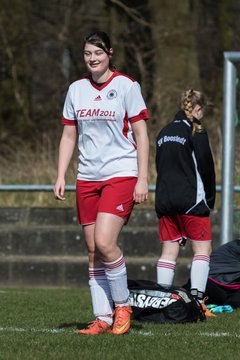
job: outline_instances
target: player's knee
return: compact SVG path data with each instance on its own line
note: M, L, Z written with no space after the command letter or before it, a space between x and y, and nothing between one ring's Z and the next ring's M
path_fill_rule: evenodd
M112 246L110 246L106 244L103 243L105 242L100 242L96 244L98 250L100 254L100 257L104 259L108 259L114 251L114 247Z
M212 247L211 242L207 242L203 244L195 244L195 246L193 246L193 249L194 255L200 255L198 254L210 256L212 251Z

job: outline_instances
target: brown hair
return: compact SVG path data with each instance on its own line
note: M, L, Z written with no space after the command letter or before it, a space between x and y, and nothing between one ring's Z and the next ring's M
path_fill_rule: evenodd
M200 124L202 123L196 123L194 120L192 113L193 110L196 105L199 105L204 113L210 105L205 96L199 91L193 90L194 89L190 89L182 93L181 97L181 101L180 105L182 110L184 110L185 113L188 118L193 124L193 133L197 132L201 132L204 130L202 125Z

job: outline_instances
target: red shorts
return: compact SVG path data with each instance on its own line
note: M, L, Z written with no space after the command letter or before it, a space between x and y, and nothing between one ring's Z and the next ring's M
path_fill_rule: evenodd
M209 241L212 239L211 226L211 222L210 217L201 217L189 215L173 215L169 216L164 216L159 219L158 225L159 239L161 242L168 241L184 241L184 239L189 239L195 241Z
M134 205L133 194L137 179L136 177L117 177L103 181L89 181L77 180L76 189L76 197L78 217L79 224L85 225L88 224L95 223L98 213L101 212L110 213L118 216L124 219L126 223L131 214Z

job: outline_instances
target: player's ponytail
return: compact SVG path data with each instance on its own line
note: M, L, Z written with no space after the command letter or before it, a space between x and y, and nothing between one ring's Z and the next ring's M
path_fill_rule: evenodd
M205 114L206 110L210 105L210 104L206 99L206 98L201 92L191 89L188 90L182 93L181 98L181 105L180 103L181 108L185 113L188 118L193 124L193 133L199 133L204 131L204 129L200 121L196 122L194 119L192 112L196 105L199 105Z

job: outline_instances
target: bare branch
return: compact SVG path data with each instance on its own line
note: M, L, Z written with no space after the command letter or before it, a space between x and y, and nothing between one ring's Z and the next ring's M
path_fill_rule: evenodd
M120 1L118 0L109 0L114 4L115 4L119 7L124 10L126 14L138 23L144 26L152 28L151 27L153 26L143 18L141 16L138 11L134 9L127 6Z
M68 5L68 6L65 12L64 21L62 25L61 30L58 35L59 41L63 41L62 42L66 41L69 29L70 22L71 18L72 8L73 0L69 0Z
M14 61L14 57L11 46L10 45L8 41L7 35L2 20L2 14L0 14L0 33L4 47L6 54L8 58L11 71L13 85L14 95L17 102L19 106L22 110L25 118L27 120L29 120L29 116L27 106L26 106L24 98L21 93L19 89L17 66L15 62Z

